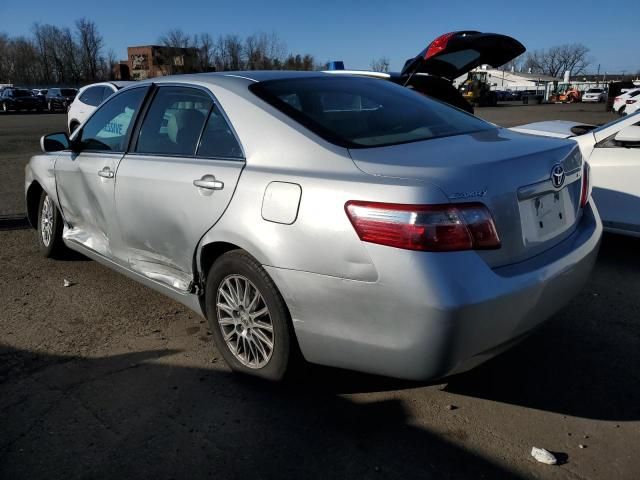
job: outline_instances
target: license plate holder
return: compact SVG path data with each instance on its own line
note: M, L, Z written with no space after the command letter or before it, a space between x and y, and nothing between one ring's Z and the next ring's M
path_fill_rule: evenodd
M570 210L571 202L567 197L568 193L567 188L558 191L550 192L519 202L524 238L526 243L534 243L543 242L558 235L568 228L573 216Z

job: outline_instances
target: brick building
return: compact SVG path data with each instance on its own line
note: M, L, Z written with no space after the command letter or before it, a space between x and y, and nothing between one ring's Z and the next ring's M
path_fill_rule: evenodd
M128 47L128 67L131 80L139 80L178 73L188 73L193 71L197 61L197 49L193 48L180 48L152 45L140 46Z

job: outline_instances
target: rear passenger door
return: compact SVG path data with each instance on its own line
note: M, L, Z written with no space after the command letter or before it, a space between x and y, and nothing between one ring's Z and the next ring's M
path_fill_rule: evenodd
M130 268L147 277L181 291L188 290L193 279L194 252L200 239L208 229L216 223L230 201L244 164L244 159L240 145L225 116L209 91L197 87L167 85L158 87L139 128L136 144L119 164L115 194L118 220Z

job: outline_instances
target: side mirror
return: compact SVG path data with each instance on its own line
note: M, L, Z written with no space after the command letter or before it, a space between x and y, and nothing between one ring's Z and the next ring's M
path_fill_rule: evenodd
M633 144L640 146L640 126L631 125L624 128L617 133L614 138L616 141L625 144L629 144L630 147Z
M42 151L46 153L55 152L71 149L71 143L68 136L65 132L60 132L47 135L41 137L40 142L41 147Z

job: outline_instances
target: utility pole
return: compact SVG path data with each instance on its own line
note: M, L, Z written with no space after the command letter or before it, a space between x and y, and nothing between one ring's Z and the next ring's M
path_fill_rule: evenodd
M599 64L598 64L596 80L596 85L600 84L599 83L599 79L598 81L599 77L600 69L601 65Z

